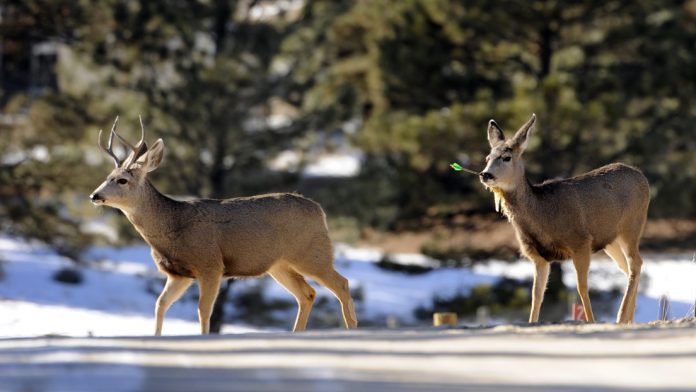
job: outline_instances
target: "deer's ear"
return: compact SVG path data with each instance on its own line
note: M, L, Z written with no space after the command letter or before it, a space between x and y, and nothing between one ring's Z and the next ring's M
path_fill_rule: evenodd
M530 137L534 126L536 121L536 115L532 113L532 116L516 133L513 139L513 145L523 151L527 148Z
M492 118L489 122L487 131L488 139L490 146L494 147L505 140L505 138L502 130Z
M163 140L160 138L151 146L145 156L145 159L142 167L145 172L150 172L158 168L161 162L163 157L164 145Z

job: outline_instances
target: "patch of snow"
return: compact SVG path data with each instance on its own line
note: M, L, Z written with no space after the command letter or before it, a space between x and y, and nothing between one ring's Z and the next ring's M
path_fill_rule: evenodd
M360 157L356 154L346 153L326 153L317 157L315 161L309 164L303 171L303 175L307 177L351 177L355 176L359 173L361 165Z
M309 152L305 158L308 163L302 170L302 175L309 178L316 177L353 177L359 174L362 163L362 154L359 150L348 148L344 148L339 151L331 152ZM267 165L271 170L295 172L299 169L304 157L300 152L293 150L286 150L281 152L272 160Z
M644 261L641 272L641 280L636 307L635 321L640 323L653 321L658 319L659 298L664 295L670 299L670 318L679 318L693 314L693 307L696 300L696 263L690 262L692 256L685 254L662 255L658 254L643 254ZM589 280L590 288L602 291L606 291L618 288L623 293L627 283L627 278L618 268L612 260L604 257L594 257L590 265ZM472 269L479 273L518 279L533 279L533 264L525 259L512 263L494 261L484 264L477 265ZM576 279L575 270L571 262L567 261L563 263L563 280L565 285L570 288L576 287ZM619 310L621 297L616 300L614 315ZM601 321L613 321L613 317Z
M116 230L112 225L108 225L102 220L91 220L85 221L81 224L81 230L84 232L89 234L100 235L108 239L109 241L114 242L118 240L118 234Z
M281 128L286 127L292 124L292 120L291 117L283 114L273 114L267 117L267 122L268 126L272 129L277 129Z
M268 167L273 170L279 171L283 170L292 172L296 171L301 161L301 155L296 151L290 150L286 150L281 152L273 159L268 163Z
M0 337L29 337L47 335L76 336L149 336L154 330L154 321L152 317L114 312L92 310L72 306L48 305L25 301L12 301L2 300L0 304L0 312L3 316L0 320ZM165 319L164 328L167 335L196 335L200 329L197 321L185 320L169 317ZM243 333L256 331L255 329L231 325L224 325L222 333Z
M356 248L340 243L334 246L337 259L342 259L349 260L353 262L362 262L375 263L381 261L386 255L392 261L402 265L406 265L419 266L427 268L435 268L439 266L439 262L429 257L422 254L410 253L388 254L376 248Z
M481 284L492 284L500 279L496 276L477 273L469 269L442 268L421 274L412 275L403 273L386 271L380 268L374 263L366 263L362 260L342 259L338 258L336 264L337 271L348 278L352 289L361 288L364 294L363 317L379 320L388 317L396 317L406 322L415 322L414 315L414 309L423 306L430 306L434 296L448 297L460 293L466 294L474 287Z
M276 18L285 12L294 11L298 10L304 6L304 0L278 0L280 1L268 2L259 2L249 9L248 15L252 21L259 21L268 20Z
M162 276L158 273L149 257L149 247L139 246L116 249L108 248L95 248L87 253L88 258L99 260L86 268L78 268L83 277L83 283L74 285L59 283L52 278L58 269L76 266L68 259L62 257L40 244L0 236L0 257L3 261L4 278L0 283L0 337L57 334L70 336L147 335L154 329L154 306L157 294L162 286ZM184 333L195 334L199 331L197 316L197 302L185 297L172 306L165 319L163 333L167 335ZM246 327L230 325L226 331L232 333L252 330Z

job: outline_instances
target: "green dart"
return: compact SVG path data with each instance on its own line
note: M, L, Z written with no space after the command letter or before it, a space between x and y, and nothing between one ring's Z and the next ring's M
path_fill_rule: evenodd
M456 171L462 171L472 174L479 176L479 173L469 169L467 169L455 162L454 162L450 164L450 166L451 168Z

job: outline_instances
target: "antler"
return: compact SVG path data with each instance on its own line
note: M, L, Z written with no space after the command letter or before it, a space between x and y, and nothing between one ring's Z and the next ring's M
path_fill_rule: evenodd
M134 146L127 142L122 138L118 135L121 140L132 150L132 154L128 157L127 161L126 166L129 166L136 162L141 156L147 152L147 146L144 140L145 134L144 124L143 123L142 118L139 114L140 123L141 127L141 137L139 142Z
M145 132L142 118L139 114L140 123L141 127L141 138L139 142L134 146L128 142L125 138L116 133L116 135L122 143L128 147L131 151L137 151L138 149L144 141L144 136Z
M98 137L98 144L113 160L117 168L121 166L121 162L118 158L114 153L112 148L113 146L113 141L114 135L121 137L115 132L115 128L118 120L118 116L117 116L112 127L109 138L108 143L108 148L104 147L101 142L102 130L100 129Z
M119 117L117 116L112 127L109 138L107 147L104 147L101 142L102 130L99 131L98 145L114 160L115 165L117 168L122 166L127 167L136 162L141 156L147 152L147 145L144 140L145 132L143 121L141 116L139 116L141 128L141 137L139 142L135 146L130 143L124 138L116 132L116 126ZM113 151L113 143L114 135L126 146L131 150L131 153L127 159L123 161L119 160Z
M145 144L144 141L145 131L143 123L142 117L139 113L139 119L141 127L141 138L137 145L136 146L144 145Z

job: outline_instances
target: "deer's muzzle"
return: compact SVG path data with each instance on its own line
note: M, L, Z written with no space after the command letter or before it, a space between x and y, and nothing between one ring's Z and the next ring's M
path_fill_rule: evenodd
M89 196L92 203L96 204L100 204L104 202L105 200L99 193L95 192L96 193L93 193Z
M481 181L484 182L484 183L495 179L495 178L491 173L487 172L481 172L479 176L480 176Z

